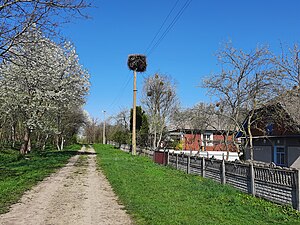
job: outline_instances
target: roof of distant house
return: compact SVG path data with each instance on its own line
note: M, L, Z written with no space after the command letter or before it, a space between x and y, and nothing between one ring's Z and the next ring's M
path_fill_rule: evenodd
M300 125L300 89L298 88L296 88L292 90L286 92L281 95L276 99L277 101L289 115L297 125Z

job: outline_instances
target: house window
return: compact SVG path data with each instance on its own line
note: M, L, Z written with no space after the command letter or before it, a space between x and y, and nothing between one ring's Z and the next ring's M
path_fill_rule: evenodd
M207 134L203 134L203 145L206 146L213 146L213 134L205 133Z
M274 149L274 160L276 164L277 165L281 166L285 166L286 162L286 156L285 149L286 148L282 147L275 146Z

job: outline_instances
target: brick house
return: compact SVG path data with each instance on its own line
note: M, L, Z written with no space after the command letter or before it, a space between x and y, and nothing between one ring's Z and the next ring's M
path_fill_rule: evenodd
M188 129L179 129L175 130L169 132L172 134L177 134L177 135L183 143L183 150L202 151L226 151L226 146L224 142L224 131L220 131L211 129L202 130ZM236 151L236 149L233 143L232 139L232 135L231 134L228 138L227 145L229 151Z

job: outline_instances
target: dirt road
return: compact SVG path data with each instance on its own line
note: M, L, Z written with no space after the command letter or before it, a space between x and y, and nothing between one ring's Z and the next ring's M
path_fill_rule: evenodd
M104 175L99 171L96 170L96 155L88 154L83 154L72 157L67 165L56 173L46 179L23 196L20 203L14 204L9 212L0 216L0 225L45 225L94 225L92 224L115 225L119 224L121 225L132 224L132 221L121 205L117 203L117 199ZM80 150L83 153L87 152L94 153L94 149L90 148Z

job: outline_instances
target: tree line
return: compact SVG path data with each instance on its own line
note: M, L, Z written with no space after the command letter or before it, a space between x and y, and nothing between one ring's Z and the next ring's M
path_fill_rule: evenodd
M30 152L32 148L43 150L47 143L54 144L59 150L63 149L65 142L71 141L72 137L77 134L80 127L86 120L82 108L89 90L89 74L79 62L79 58L74 45L59 35L59 23L65 23L74 15L83 16L83 9L90 6L86 1L72 0L49 0L29 1L9 0L0 2L0 18L1 22L0 31L0 81L1 85L0 94L0 139L2 147L18 148L23 155Z

